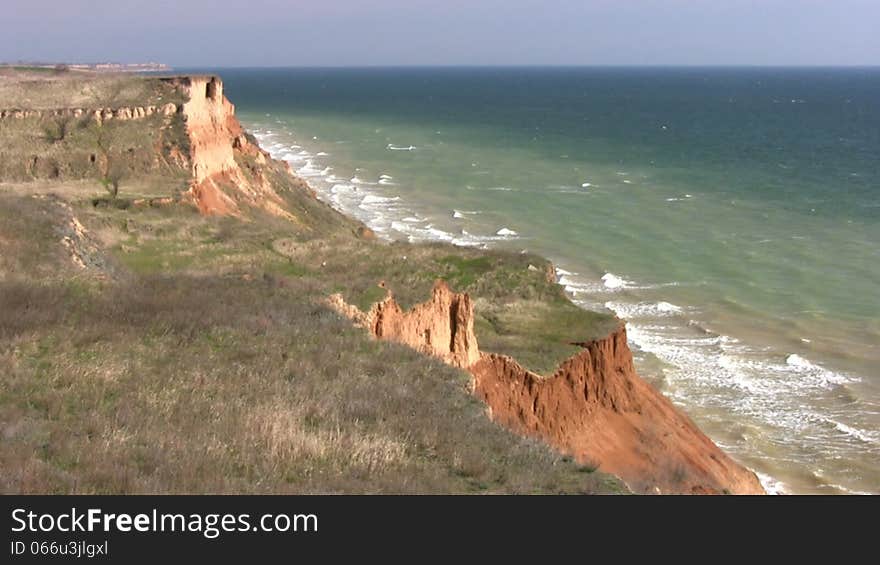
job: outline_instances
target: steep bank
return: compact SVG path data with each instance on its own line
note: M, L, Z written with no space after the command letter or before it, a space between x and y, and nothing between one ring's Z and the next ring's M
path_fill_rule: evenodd
M271 159L242 128L235 116L235 108L223 94L223 81L217 76L130 77L104 76L29 79L25 77L1 77L0 86L4 107L0 108L0 181L70 181L93 180L117 191L138 184L148 184L150 193L135 195L171 199L194 204L202 214L243 216L245 207L256 208L292 221L298 221L284 203L283 192L293 190L313 195L306 182L291 174L288 164ZM44 88L39 98L33 93Z
M187 195L203 214L241 215L241 205L249 205L292 220L296 219L284 209L283 202L270 178L270 169L284 168L282 173L290 173L289 168L282 162L272 160L245 132L235 116L234 105L223 95L223 82L217 76L194 76L172 79L175 86L186 92L187 100L181 109L189 142L189 159L191 166L192 181ZM289 180L294 181L292 173Z
M544 377L528 370L508 356L479 352L474 326L474 307L468 294L452 292L444 282L437 281L430 300L404 312L391 294L364 313L335 294L329 301L334 308L371 332L374 337L402 343L471 372L475 394L485 401L494 420L518 432L543 439L584 464L620 476L635 492L763 494L758 477L729 458L667 399L636 374L623 325L607 337L578 345L584 349L561 364L552 375Z
M0 493L136 494L186 493L273 494L563 494L616 493L628 491L617 479L600 472L591 473L544 444L525 438L489 421L481 403L468 392L463 372L406 348L381 344L316 302L332 288L343 286L370 264L350 259L359 250L376 258L386 248L353 237L344 223L339 227L339 245L326 247L347 260L346 279L333 279L334 258L320 251L326 240L312 237L297 225L270 215L251 221L200 215L184 206L118 208L92 205L86 197L68 202L33 194L45 185L31 184L29 192L2 184L0 192ZM304 261L289 261L265 245L274 238L295 238L299 245L312 242ZM111 276L97 280L89 274L109 271ZM51 187L66 196L63 183Z

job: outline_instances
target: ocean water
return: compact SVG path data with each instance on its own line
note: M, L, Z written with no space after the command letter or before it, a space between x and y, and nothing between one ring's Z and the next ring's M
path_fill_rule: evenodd
M674 400L723 448L758 473L769 491L793 493L880 493L880 69L754 69L473 68L467 69L218 69L242 121L276 157L288 160L328 202L361 219L385 237L532 250L556 263L560 282L584 308L610 309L626 320L639 372Z

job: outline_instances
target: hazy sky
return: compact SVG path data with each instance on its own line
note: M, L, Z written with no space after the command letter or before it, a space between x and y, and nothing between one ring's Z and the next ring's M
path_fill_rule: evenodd
M0 24L0 60L133 61L155 60L177 66L276 66L517 64L634 65L707 64L788 65L880 65L880 0L307 0L3 0Z

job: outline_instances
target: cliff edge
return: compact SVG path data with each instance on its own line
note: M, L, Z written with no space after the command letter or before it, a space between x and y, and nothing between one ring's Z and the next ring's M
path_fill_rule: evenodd
M244 216L249 207L295 222L302 221L289 207L283 195L292 190L314 199L314 193L304 180L294 176L286 162L273 160L242 127L235 116L235 106L224 96L222 79L211 75L145 77L75 74L68 77L0 76L0 180L9 182L93 180L111 189L112 199L130 197L191 203L204 215Z
M235 106L224 96L221 78L214 76L194 76L171 79L174 85L186 93L187 99L181 108L189 140L192 181L187 195L203 214L240 215L243 203L289 219L296 219L284 209L283 202L264 169L271 163L289 170L285 162L275 161L248 137L235 116ZM241 161L249 163L249 167Z
M436 281L430 300L404 312L390 293L366 313L345 302L340 294L330 296L329 305L370 332L374 337L402 343L471 373L473 392L486 402L491 418L516 432L541 438L584 464L621 477L635 493L764 494L756 475L735 462L702 433L690 419L636 373L623 324L607 337L579 345L583 350L561 363L551 376L542 376L526 369L509 356L480 352L474 330L474 306L468 294L452 292L444 281Z

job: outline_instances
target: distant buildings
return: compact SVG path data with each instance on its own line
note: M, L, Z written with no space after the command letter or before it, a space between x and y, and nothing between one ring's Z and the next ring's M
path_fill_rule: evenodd
M14 63L0 63L0 67L17 67L40 68L62 70L99 72L149 72L168 71L172 68L162 63L151 62L143 63L120 63L110 62L86 63L33 62L19 61Z

